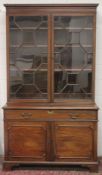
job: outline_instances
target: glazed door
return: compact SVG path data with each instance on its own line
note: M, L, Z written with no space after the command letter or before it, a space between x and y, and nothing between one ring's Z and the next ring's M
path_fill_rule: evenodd
M53 51L54 49L54 56L53 54L54 60L54 99L58 101L60 100L77 99L81 100L82 99L92 99L93 94L92 83L92 68L94 55L93 44L93 32L94 28L93 23L93 17L91 16L68 16L64 15L60 16L57 15L53 17L53 24L54 28L53 30L54 34L53 38L54 46Z
M55 160L58 161L90 161L91 159L95 159L94 151L95 145L95 127L96 127L94 123L89 122L55 122L54 127L54 135L53 133L54 141L54 148Z
M9 31L10 39L9 58L9 62L10 70L8 71L9 75L9 79L10 81L8 89L9 89L9 98L12 99L23 99L44 100L48 100L48 92L49 94L48 85L49 81L48 76L48 62L49 58L48 47L48 39L49 41L48 32L48 16L40 16L37 15L33 16L10 16L9 19Z
M7 128L7 141L8 145L7 148L8 148L7 152L9 160L22 160L24 161L29 160L36 161L34 160L46 161L47 159L47 144L48 130L47 123L45 122L23 122L19 121L21 122L9 122Z

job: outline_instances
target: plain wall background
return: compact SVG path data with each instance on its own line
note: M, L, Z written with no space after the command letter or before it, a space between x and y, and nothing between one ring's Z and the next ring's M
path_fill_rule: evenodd
M98 126L98 156L102 156L102 0L61 0L0 0L0 155L3 155L4 150L3 131L4 130L3 125L3 113L2 106L6 103L7 95L7 90L6 85L7 87L6 80L6 11L4 6L2 5L6 3L11 4L26 4L24 3L33 4L39 3L46 4L50 4L54 3L59 4L63 3L67 4L76 3L99 3L99 5L97 9L97 13L96 36L96 67L95 86L95 101L99 108L99 112L98 119L99 119Z

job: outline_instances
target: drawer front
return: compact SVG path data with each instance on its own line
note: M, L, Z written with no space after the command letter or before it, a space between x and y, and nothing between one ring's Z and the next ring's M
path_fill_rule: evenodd
M39 119L37 120L46 119L53 119L51 120L56 119L54 120L58 119L62 119L77 120L96 120L97 118L97 112L94 110L59 110L55 109L57 110L5 110L5 119L25 119L23 120L32 119L30 120L35 119Z

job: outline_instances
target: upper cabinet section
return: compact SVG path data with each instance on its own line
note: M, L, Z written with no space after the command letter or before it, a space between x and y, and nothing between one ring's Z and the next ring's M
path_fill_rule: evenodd
M81 5L82 4L74 5L68 5L16 5L6 5L7 13L7 57L8 69L7 73L8 79L8 100L16 101L20 100L25 101L42 102L58 102L67 101L67 102L76 100L85 102L94 101L95 77L95 47L96 15L96 8L97 4L87 5L89 4Z

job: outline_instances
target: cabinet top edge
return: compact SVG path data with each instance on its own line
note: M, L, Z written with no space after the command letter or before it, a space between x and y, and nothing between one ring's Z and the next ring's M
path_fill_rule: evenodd
M4 4L5 7L96 7L100 4L96 3L92 3L94 4Z
M38 108L39 110L42 109L42 110L47 109L45 110L56 109L65 110L66 108L66 110L70 109L83 110L81 109L86 110L98 110L99 109L97 105L96 104L90 105L85 105L87 106L84 105L80 106L82 105L75 106L77 105L71 105L73 106L67 105L69 106L54 105L47 105L49 106L45 105L33 105L35 104L31 105L23 105L25 104L21 105L7 104L4 106L3 107L4 111L6 109L26 109L24 110L29 109L35 110L33 109L37 110Z

